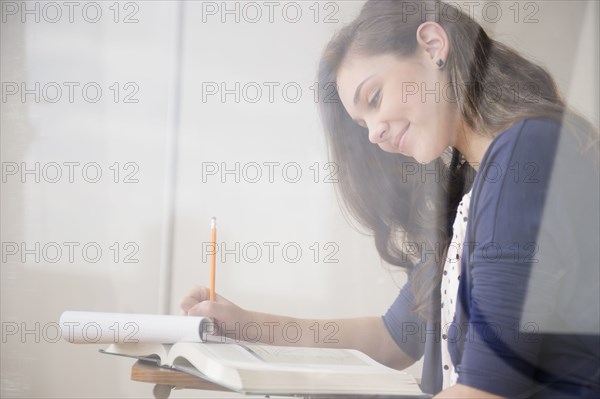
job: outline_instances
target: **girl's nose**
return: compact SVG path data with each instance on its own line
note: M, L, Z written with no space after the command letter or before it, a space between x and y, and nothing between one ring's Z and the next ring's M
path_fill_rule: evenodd
M381 142L386 140L388 135L389 127L386 123L376 123L374 127L369 129L369 141L373 143L373 144L377 144Z

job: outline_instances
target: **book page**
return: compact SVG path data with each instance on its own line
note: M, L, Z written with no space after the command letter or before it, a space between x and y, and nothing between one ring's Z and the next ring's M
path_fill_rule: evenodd
M303 364L337 366L341 365L352 366L367 366L370 364L358 357L353 352L338 349L332 350L325 348L310 348L269 346L261 345L244 344L240 345L262 361L269 363Z
M250 394L317 394L358 396L393 395L395 397L421 395L419 387L410 374L389 368L375 361L359 351L349 349L329 348L285 347L248 343L227 344L219 343L180 343L173 346L169 352L167 364L172 364L175 369L206 379L235 391Z
M156 363L158 366L162 366L167 359L169 350L172 345L164 344L111 344L108 348L98 350L102 353L112 355L122 356L139 359L149 362Z

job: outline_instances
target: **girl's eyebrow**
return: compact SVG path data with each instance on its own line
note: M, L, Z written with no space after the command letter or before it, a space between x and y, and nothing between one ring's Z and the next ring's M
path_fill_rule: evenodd
M359 101L360 91L363 85L370 79L375 75L370 75L370 76L363 80L357 87L355 91L354 100L354 105L357 105Z

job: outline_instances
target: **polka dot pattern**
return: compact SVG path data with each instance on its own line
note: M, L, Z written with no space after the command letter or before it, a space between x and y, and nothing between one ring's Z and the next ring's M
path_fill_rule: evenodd
M468 211L470 202L471 190L464 195L458 207L456 217L453 226L453 235L446 259L443 272L441 287L441 315L442 337L441 344L443 384L443 390L456 384L458 376L454 366L451 361L448 349L447 332L453 321L456 308L456 300L460 276L462 251L468 218ZM444 303L449 305L444 307Z

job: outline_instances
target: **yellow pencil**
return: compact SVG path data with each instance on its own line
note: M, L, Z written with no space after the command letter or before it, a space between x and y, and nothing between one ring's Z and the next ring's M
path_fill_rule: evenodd
M211 252L210 275L210 301L215 301L215 288L216 266L216 219L214 216L211 220Z

